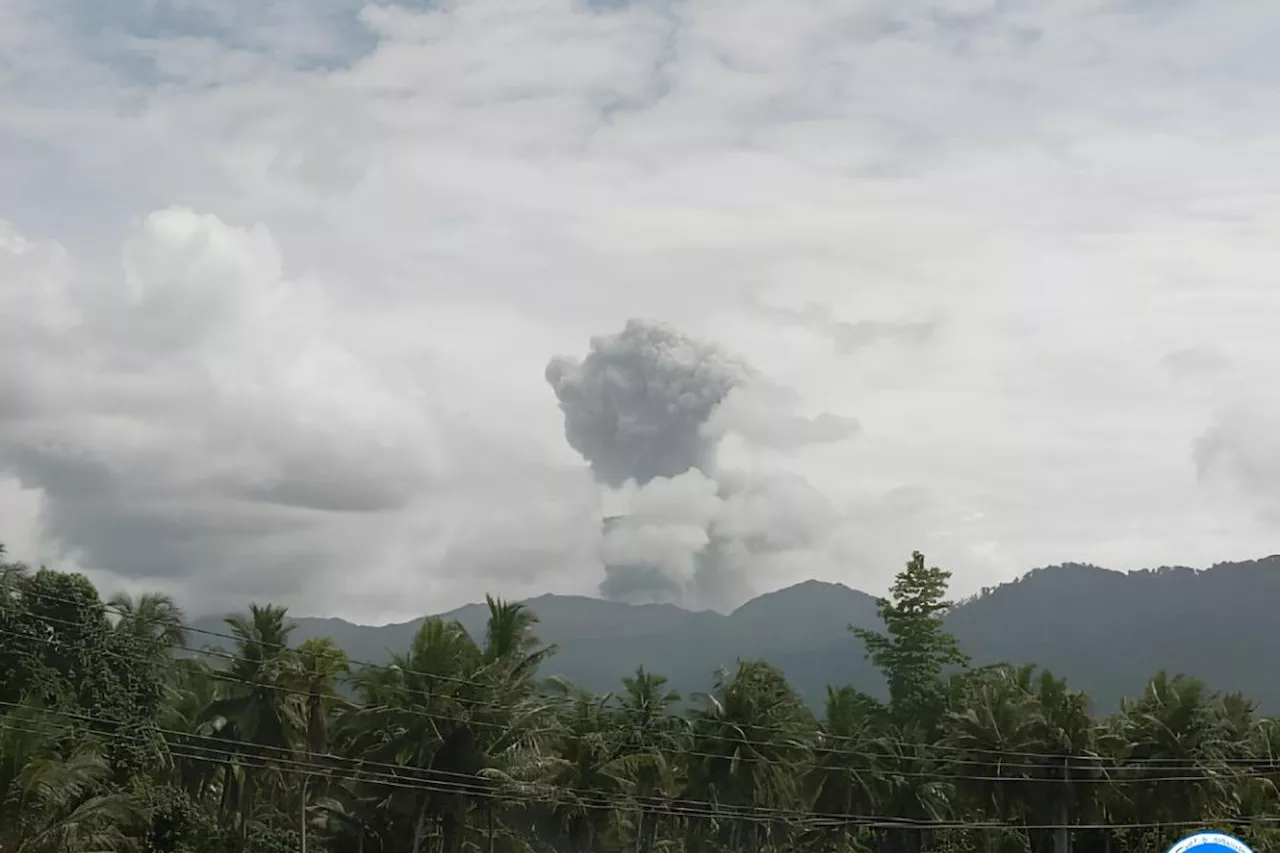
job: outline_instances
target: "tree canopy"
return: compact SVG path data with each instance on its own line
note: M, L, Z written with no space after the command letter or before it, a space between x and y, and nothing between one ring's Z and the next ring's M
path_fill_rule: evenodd
M848 654L867 656L884 674L890 698L882 703L856 685L831 685L821 715L810 710L776 666L748 659L708 677L706 693L681 698L658 672L619 673L617 691L601 696L582 691L549 672L556 649L538 640L538 616L524 605L488 597L488 629L474 638L457 622L429 618L388 664L354 661L324 637L293 644L293 625L284 607L257 604L225 621L230 651L199 646L175 601L161 595L103 597L84 576L0 562L0 850L33 853L132 851L139 853L391 853L677 851L705 853L834 851L1092 853L1160 851L1195 828L1220 828L1267 850L1280 840L1280 729L1241 694L1213 692L1191 675L1154 672L1144 692L1110 715L1091 714L1088 697L1051 673L1028 666L973 666L943 625L949 575L915 553L879 606L884 633L854 629Z

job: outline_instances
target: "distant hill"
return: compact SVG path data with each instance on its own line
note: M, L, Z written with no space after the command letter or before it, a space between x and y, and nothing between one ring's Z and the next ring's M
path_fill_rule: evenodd
M1122 696L1135 694L1158 668L1200 676L1219 689L1244 691L1269 711L1280 712L1280 660L1272 638L1280 623L1280 555L1261 560L1219 565L1207 570L1172 568L1123 573L1077 563L1044 568L957 605L946 622L975 663L1033 662L1053 670L1092 695L1099 710L1115 707ZM752 599L730 615L686 611L670 605L631 605L576 596L542 596L526 602L540 617L539 637L561 647L547 669L599 693L617 688L620 678L640 665L668 676L673 687L686 695L709 688L716 668L732 666L738 658L762 657L780 666L800 691L817 706L828 684L852 684L879 695L884 686L846 626L879 627L874 597L838 584L809 581ZM421 620L377 627L355 625L338 619L299 618L295 640L328 635L354 659L378 662L407 647ZM475 637L483 634L485 606L469 605L442 616L458 619ZM221 633L226 629L219 619L203 619L194 627ZM197 645L218 640L196 635Z

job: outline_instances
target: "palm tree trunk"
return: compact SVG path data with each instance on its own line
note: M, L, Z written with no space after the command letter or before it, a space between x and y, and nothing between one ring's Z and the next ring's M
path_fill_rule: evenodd
M450 809L443 814L441 821L442 849L444 853L456 853L459 846L461 824L454 811Z
M232 809L233 798L237 797L236 786L232 764L228 763L223 766L223 784L219 807L219 825L225 828L228 824Z
M1060 792L1057 813L1057 822L1059 826L1054 832L1054 841L1053 845L1054 853L1070 853L1071 841L1071 835L1069 825L1069 804L1070 784L1069 759L1063 758L1063 782Z
M243 783L241 787L241 798L238 811L240 815L240 834L242 844L248 844L254 796L256 789L256 772L246 768Z
M1070 840L1071 836L1069 827L1066 826L1066 810L1064 806L1060 811L1059 821L1062 825L1055 829L1054 833L1053 846L1054 853L1070 853Z
M495 849L495 831L492 799L488 801L486 812L486 816L488 843L488 853L494 853Z
M300 853L307 853L307 789L310 776L304 774L303 777L301 797L300 832Z
M643 853L653 853L660 820L658 812L654 812L649 817L646 829L646 834Z
M425 794L415 823L412 853L421 853L421 847L423 838L425 831L425 822L428 805L428 798Z

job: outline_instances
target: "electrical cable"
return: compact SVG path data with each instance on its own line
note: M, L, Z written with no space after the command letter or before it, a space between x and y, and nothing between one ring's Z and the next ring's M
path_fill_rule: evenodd
M1004 750L936 743L921 743L876 736L876 743L966 757L940 759L945 764L1032 770L1055 769L1045 761L1065 762L1073 770L1081 772L1115 770L1126 771L1149 764L1170 769L1203 770L1205 766L1184 759L1160 757L1120 758L1091 754L1045 753L1021 750ZM406 669L393 665L348 659L350 663L368 670L396 672L456 685L483 688L492 686L473 679ZM808 744L802 747L816 754L888 760L904 758L877 752L841 749L820 744ZM1280 765L1280 755L1268 756L1233 756L1217 759L1215 763L1236 766ZM174 644L173 648L234 662L259 663L221 650ZM237 679L212 668L208 673L217 680L232 680L268 689L308 696L308 692L281 685ZM482 707L500 711L506 710L506 706L470 697L448 696L448 701L463 706ZM240 643L244 637L204 630L179 622L174 625L186 631ZM776 747L780 742L739 736L718 739L750 746ZM83 603L37 591L26 591L35 597L80 607ZM855 737L819 732L820 740L835 742L858 742ZM424 690L396 686L404 693L434 700L441 698ZM542 700L550 704L573 705L576 697L543 696ZM987 755L997 759L1007 757L1035 759L1024 763L973 759L973 755ZM97 601L93 606L123 618L132 614ZM34 617L74 627L79 625L56 617L40 615ZM297 651L286 645L258 642L262 648ZM752 760L771 763L767 756L738 756L739 760ZM787 734L794 733L759 725L756 730ZM504 727L500 724L472 719L474 725ZM921 777L940 778L933 772L918 772ZM668 715L673 719L688 723L688 718L677 715ZM688 753L712 758L720 756L704 753ZM442 720L456 720L446 715L435 715ZM421 709L420 713L432 717L431 712ZM1032 781L1063 781L1056 778ZM994 777L999 781L1006 781L1008 777ZM30 636L35 641L47 639ZM544 730L549 735L556 730Z
M739 811L726 811L723 805L702 801L683 801L691 806L709 806L713 809L686 808L678 800L664 803L670 810L654 807L647 810L676 817L693 817L775 823L786 818L815 829L848 826L885 829L937 829L1114 830L1201 827L1204 821L1140 822L1116 824L1032 824L991 821L943 820L889 817L874 815L822 815L810 811L775 809L763 807L727 807ZM560 802L523 794L513 797L486 787L443 781L436 782L418 781L359 772L353 775L334 774L331 768L310 761L270 759L212 747L184 746L170 753L189 760L210 761L210 756L222 756L221 764L259 762L255 767L275 769L282 772L444 793L456 793L481 799L541 803ZM611 810L639 805L633 798L574 798L573 805L582 807ZM1243 826L1262 824L1280 824L1280 817L1261 816L1253 818L1224 818L1211 821L1216 825ZM19 705L26 710L63 715L67 713L37 707ZM120 733L98 733L127 742L132 736ZM7 726L23 731L5 718L0 718L0 728ZM41 731L26 729L26 734L39 735ZM74 717L93 719L87 715L70 715ZM15 703L0 703L12 707Z

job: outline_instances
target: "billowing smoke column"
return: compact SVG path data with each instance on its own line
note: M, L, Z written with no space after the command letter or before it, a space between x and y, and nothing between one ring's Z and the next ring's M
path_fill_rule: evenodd
M770 557L818 548L829 531L830 508L805 480L794 475L749 478L720 469L716 453L720 440L731 432L752 443L782 449L845 439L858 429L855 421L829 414L810 419L786 411L787 396L747 365L708 343L692 339L665 325L632 319L619 334L593 338L586 359L553 358L545 372L564 412L567 441L589 464L594 475L627 509L605 520L602 557L606 574L600 588L604 597L637 602L660 601L720 609L731 608L751 595L751 570Z
M713 346L686 338L667 326L630 319L621 334L592 338L590 354L582 361L564 358L552 359L545 374L555 392L565 416L566 439L588 461L598 481L616 488L631 480L642 487L657 477L675 477L697 467L705 472L713 460L715 441L703 434L703 427L730 391L751 377L751 371Z

